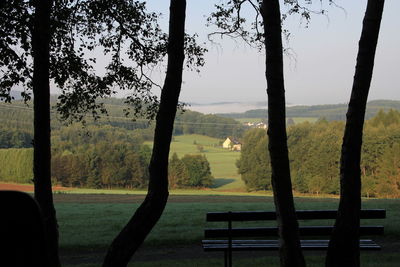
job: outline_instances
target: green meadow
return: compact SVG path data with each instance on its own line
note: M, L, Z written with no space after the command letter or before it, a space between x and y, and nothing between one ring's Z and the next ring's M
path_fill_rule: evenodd
M205 227L212 227L216 224L205 224L205 213L212 211L231 211L274 210L273 197L190 195L177 195L171 197L160 220L146 240L143 246L137 253L129 266L223 266L223 253L207 253L202 251L201 246ZM55 198L60 232L60 244L63 266L99 266L110 243L132 215L143 199L143 196L139 197L124 195L92 195L56 194ZM372 222L385 225L385 235L374 238L384 248L380 251L362 252L362 266L397 266L400 261L399 249L400 231L400 200L373 200L363 200L363 208L386 208L388 218ZM278 252L236 252L234 256L234 266L244 266L248 264L255 266L279 266ZM296 197L296 209L337 209L338 199L328 198L314 198ZM306 256L309 266L323 266L325 252L306 252Z
M318 117L291 117L295 123L295 124L302 123L308 121L308 122L313 123L317 121L318 119ZM251 123L257 123L262 121L264 119L258 118L236 118L234 119L242 123L250 122Z
M179 136L174 136L171 145L170 157L173 153L177 153L178 157L182 157L186 154L204 154L209 162L215 181L213 188L219 190L239 190L243 191L245 187L243 182L237 172L236 163L240 156L240 152L236 152L225 149L222 148L222 142L225 140L199 135L183 135ZM201 153L198 149L198 145L203 146L203 151ZM153 142L147 142L145 143L151 146Z

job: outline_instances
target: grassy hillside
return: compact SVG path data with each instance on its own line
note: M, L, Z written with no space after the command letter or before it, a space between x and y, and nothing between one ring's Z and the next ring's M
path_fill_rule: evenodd
M237 174L236 162L240 156L240 152L235 152L223 149L221 143L222 139L218 139L199 135L183 135L179 136L175 136L171 144L171 150L170 155L176 153L180 158L187 154L204 154L210 163L211 170L213 175L216 179L215 180L214 188L220 190L244 190L244 184L241 179L239 174ZM199 152L196 145L202 145L204 149L203 152ZM145 142L151 146L153 142Z
M245 131L245 127L235 120L230 118L220 117L210 114L206 115L198 112L187 110L184 112L178 112L175 121L174 134L178 135L185 134L199 134L219 138L223 138L228 135L240 135ZM138 117L134 118L133 114L126 118L124 110L128 107L123 99L110 98L103 100L104 106L108 112L108 116L102 115L100 119L94 121L89 112L85 118L86 124L105 125L109 125L129 130L140 129L146 129L154 127L154 123L150 125L148 119ZM13 101L13 104L4 103L0 103L0 130L4 128L11 129L23 130L27 132L33 132L33 112L32 103L25 104L21 101ZM64 122L61 122L55 108L51 110L51 123L52 129L58 129L64 126ZM51 104L54 108L57 101L53 95Z
M347 104L335 104L333 105L324 105L302 106L297 106L287 107L286 112L286 117L297 118L305 117L310 118L319 118L323 117L329 120L345 120L345 115L347 111ZM392 100L374 100L368 102L367 107L366 116L366 120L374 116L381 110L387 111L391 109L400 110L400 101ZM255 110L250 110L243 113L239 113L217 114L219 116L238 119L239 118L252 118L265 119L267 116L267 109L257 109Z
M318 119L318 117L289 117L292 118L295 124L302 123L307 121L311 123L313 123L317 121ZM236 118L234 119L242 123L248 123L246 122L255 123L261 122L266 120L265 119L259 118Z

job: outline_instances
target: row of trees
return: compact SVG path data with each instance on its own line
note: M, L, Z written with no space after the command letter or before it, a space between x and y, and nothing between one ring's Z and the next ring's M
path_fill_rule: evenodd
M24 148L31 147L32 143L33 137L31 133L19 130L13 129L9 129L1 127L0 134L0 148Z
M96 126L90 125L84 128L79 125L72 125L53 131L52 139L52 183L64 186L98 188L145 188L148 184L148 167L151 155L151 148L143 144L144 139L141 130L130 131L110 126ZM176 188L187 187L209 187L213 182L209 163L205 157L200 155L186 155L180 160L175 153L170 161L169 171L170 187ZM0 180L5 181L30 183L32 179L32 149L3 149L0 154L4 166L0 171Z
M291 169L293 180L293 188L296 192L318 194L339 194L340 190L339 183L339 170L341 141L343 137L344 123L336 121L330 122L322 120L316 123L301 123L288 128L288 146L290 154ZM361 164L362 186L362 195L368 197L400 197L400 157L398 153L400 144L400 112L392 110L386 113L381 111L373 118L367 121L364 130ZM245 183L248 190L272 190L270 178L271 173L269 157L265 147L268 143L266 131L259 129L251 129L244 136L241 158L237 162L238 171Z
M245 126L233 119L221 117L213 115L206 115L188 110L182 113L178 113L174 123L174 135L189 134L197 134L220 138L224 138L227 136L241 136L245 130ZM33 132L32 132L32 124L26 123L32 120L32 111L30 108L21 106L10 106L0 105L0 148L9 148L32 147ZM121 111L125 106L122 99L110 99L105 102L110 102L114 105L106 104L110 108L109 113L110 116L99 119L94 123L87 121L86 126L99 126L110 125L114 127L131 131L141 135L144 140L152 140L154 136L154 122L143 119L133 120L124 116ZM65 132L69 131L73 135L75 131L78 135L86 131L76 124L67 127L55 119L52 123L52 136L57 135L59 131ZM96 133L90 130L95 136Z
M67 186L97 188L130 188L141 189L148 186L149 179L148 166L151 155L150 147L142 146L140 150L136 151L128 144L103 142L95 146L91 146L87 147L79 153L66 153L60 154L54 153L52 159L52 182ZM169 182L169 188L210 187L213 183L213 176L212 176L209 163L204 155L185 155L180 160L175 153L170 160L168 172Z
M99 188L145 188L148 184L148 165L151 152L150 148L144 146L138 151L133 147L127 143L111 143L106 140L95 145L87 145L83 147L79 147L73 152L67 150L61 153L53 153L52 160L52 176L53 184L60 184L64 186Z

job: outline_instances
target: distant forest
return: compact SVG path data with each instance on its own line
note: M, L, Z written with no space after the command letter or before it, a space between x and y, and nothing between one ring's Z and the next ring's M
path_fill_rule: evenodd
M147 186L149 177L148 168L152 151L149 146L143 144L144 139L140 130L128 130L111 126L88 126L84 129L78 124L52 131L52 182L63 186L97 188L143 188ZM208 161L205 156L195 155L186 155L180 160L176 156L172 158L170 169L170 186L174 188L195 187L204 187L211 186L213 179ZM33 176L32 168L33 148L9 148L0 150L0 161L3 165L0 169L0 181L24 183L30 183Z
M340 155L344 126L344 122L320 120L316 123L303 123L288 127L288 143L291 166L293 188L296 192L318 194L339 194L339 175ZM400 197L400 112L392 110L386 113L381 111L374 117L366 122L364 129L361 169L362 179L362 195L368 197ZM251 129L244 135L241 157L237 163L238 168L248 190L271 190L270 178L271 174L269 158L267 148L268 140L266 131L261 129Z
M31 143L33 130L33 112L31 103L25 104L20 101L15 101L11 104L0 103L0 148L16 148L31 147ZM175 120L174 135L189 134L199 134L222 139L228 136L242 136L246 128L239 122L231 118L226 118L213 115L205 115L201 113L186 110L178 113ZM143 119L126 117L124 111L128 107L122 99L111 98L103 101L108 111L108 116L104 116L100 119L94 122L91 118L87 118L86 125L109 125L118 128L129 130L140 130L142 136L146 140L153 140L154 124L150 121ZM65 126L57 119L57 115L54 111L52 114L52 130L58 130ZM57 99L53 96L52 100L54 104Z
M135 121L124 117L122 109L122 100L110 99L106 103L110 116L95 122L88 121L85 127L80 124L65 126L60 123L53 113L52 134L52 182L66 186L101 188L119 187L124 188L142 188L147 186L148 178L147 166L152 152L143 142L153 139L153 125L147 121L139 119ZM339 157L344 125L344 121L328 121L329 115L316 123L304 123L288 126L288 144L290 153L293 187L297 192L319 194L339 194ZM395 110L384 112L383 107L397 107L400 101L371 101L369 105L368 116L374 115L365 124L362 163L363 196L388 197L400 197L400 112ZM261 129L248 130L238 122L231 118L222 118L215 115L206 115L196 112L186 111L179 114L175 123L175 134L199 134L223 139L227 136L241 137L243 144L241 158L236 164L248 190L271 190L266 131ZM28 183L32 180L32 108L17 101L11 105L0 103L0 181ZM212 176L206 157L184 157L180 160L175 156L172 160L170 175L171 187L196 187L211 186ZM323 116L322 106L316 106L315 110L320 109L319 114ZM333 106L325 106L325 110L335 110ZM306 114L298 111L298 117ZM200 178L199 173L204 173Z
M347 104L337 104L333 105L324 105L302 106L295 106L286 108L286 115L288 118L303 117L324 118L329 121L336 120L344 121L346 118L347 107L348 108ZM368 102L367 107L366 116L365 114L366 119L369 119L376 115L380 110L388 111L391 109L400 110L400 101L388 100L374 100ZM215 114L222 117L231 118L254 118L267 119L267 109L256 109L254 110L250 110L243 113L227 113Z
M99 188L142 188L147 186L149 176L147 168L151 157L151 149L142 143L153 140L154 125L149 121L141 119L134 120L124 117L123 108L123 100L115 99L108 99L105 103L109 112L109 116L96 121L87 121L85 127L81 124L75 124L67 126L58 121L55 113L52 114L52 175L53 183L65 186ZM32 169L32 124L33 120L32 109L23 103L17 101L12 104L0 104L0 160L2 164L0 170L0 181L30 183L33 176ZM223 139L228 136L241 136L246 128L233 119L220 117L213 115L204 115L198 112L186 111L178 114L175 124L174 134L199 134ZM200 187L212 185L212 177L208 161L205 157L196 157L184 156L178 167L183 168L183 172L172 170L175 182L171 182L170 186L175 188L184 187ZM175 159L177 163L182 159Z

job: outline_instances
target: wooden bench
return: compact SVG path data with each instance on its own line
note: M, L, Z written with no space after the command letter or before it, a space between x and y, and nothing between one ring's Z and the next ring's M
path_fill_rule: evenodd
M278 226L264 227L232 227L233 222L272 221L276 220L276 213L273 211L245 211L241 212L208 212L206 218L206 222L225 222L228 226L217 228L211 228L205 229L205 240L201 240L204 251L224 251L225 266L232 266L232 251L274 250L278 250L279 246L277 238L278 234ZM300 223L299 230L301 241L302 250L325 250L328 248L329 238L333 229L333 225L320 225L316 226L302 225L302 221L335 219L337 214L337 210L299 210L295 212ZM360 236L383 235L385 228L381 225L363 225L361 222L360 231ZM368 210L361 210L361 219L384 219L386 216L386 211L382 209L370 209ZM377 243L370 239L360 239L360 250L380 250L381 248ZM267 240L265 238L274 238ZM320 222L319 224L325 224Z

